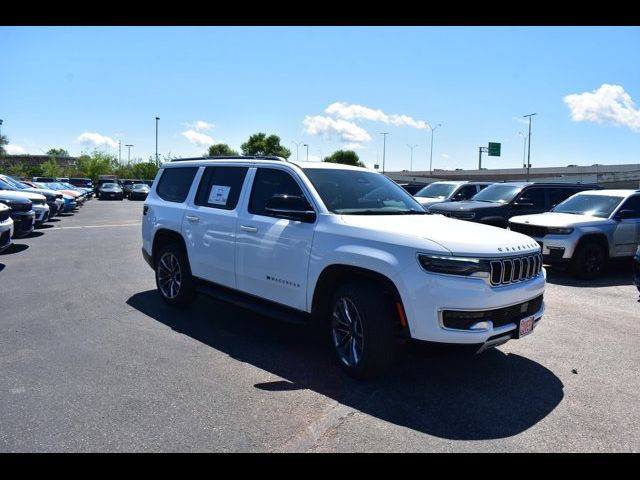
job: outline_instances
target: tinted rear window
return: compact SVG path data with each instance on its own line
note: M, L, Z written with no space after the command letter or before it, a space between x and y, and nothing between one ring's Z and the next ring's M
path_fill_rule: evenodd
M156 190L159 197L167 201L181 203L185 201L198 168L199 167L183 167L181 168L165 168Z
M229 210L233 210L237 205L247 171L248 167L228 167L207 167L204 172L196 196L195 203L198 205Z

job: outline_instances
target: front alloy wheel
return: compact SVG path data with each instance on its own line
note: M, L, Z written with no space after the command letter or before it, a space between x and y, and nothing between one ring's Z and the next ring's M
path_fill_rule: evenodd
M350 299L346 297L340 297L335 304L332 315L332 337L335 349L339 359L349 368L353 368L357 366L363 356L364 342L361 317L356 307Z

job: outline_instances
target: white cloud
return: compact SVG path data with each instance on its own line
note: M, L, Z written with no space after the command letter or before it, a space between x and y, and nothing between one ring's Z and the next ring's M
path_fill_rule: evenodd
M366 149L366 147L358 143L348 143L343 146L344 149L354 150L361 149Z
M215 126L215 124L200 120L198 120L194 122L186 125L188 126L186 127L193 129L197 131L204 131L213 129Z
M379 109L373 109L365 106L354 104L349 104L342 102L336 102L325 108L325 113L347 120L361 119L380 122L397 126L409 126L420 129L427 129L427 122L420 120L416 120L407 115L401 114L387 114Z
M18 145L8 144L4 146L4 148L7 154L12 155L16 155L25 154L26 150L22 147Z
M105 145L112 148L117 148L118 144L111 138L97 133L91 132L85 132L77 137L76 141L83 144L91 144L95 146L101 146Z
M322 116L306 116L303 122L304 128L304 132L313 135L321 135L328 137L335 135L339 136L340 140L350 142L357 142L370 141L371 137L364 129L352 122L340 119L337 120L330 117Z
M449 157L449 155L445 153L441 154L441 157L445 159L448 159Z
M191 129L186 131L181 132L181 135L185 137L189 142L199 146L209 146L215 143L214 142L213 138L209 136Z
M570 110L570 117L575 121L589 121L601 124L610 124L627 127L633 130L640 131L640 110L636 108L635 104L628 93L619 85L604 84L594 91L568 95L563 98Z

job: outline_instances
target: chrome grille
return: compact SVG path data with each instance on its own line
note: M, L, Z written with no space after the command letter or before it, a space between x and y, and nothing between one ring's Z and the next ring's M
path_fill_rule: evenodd
M542 267L542 255L539 253L518 257L514 257L492 260L490 262L490 281L492 286L505 285L533 278L540 274Z
M470 220L476 217L474 212L454 211L442 211L432 210L431 213L437 214L441 214L447 217L458 219L466 220Z

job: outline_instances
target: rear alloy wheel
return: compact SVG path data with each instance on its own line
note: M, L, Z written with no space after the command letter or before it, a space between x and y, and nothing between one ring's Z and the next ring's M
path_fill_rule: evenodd
M178 306L182 306L190 304L195 298L195 283L190 270L186 256L181 246L174 244L165 246L158 254L157 257L155 273L157 289L164 301L171 305Z
M356 378L368 378L382 373L392 365L395 351L395 345L394 326L395 318L391 303L378 286L374 284L351 283L340 287L335 293L332 299L330 314L330 321L331 339L334 352L341 367L350 375Z
M589 242L580 246L574 256L572 263L572 270L575 276L581 279L588 280L592 280L599 276L604 269L606 262L606 254L601 244Z

